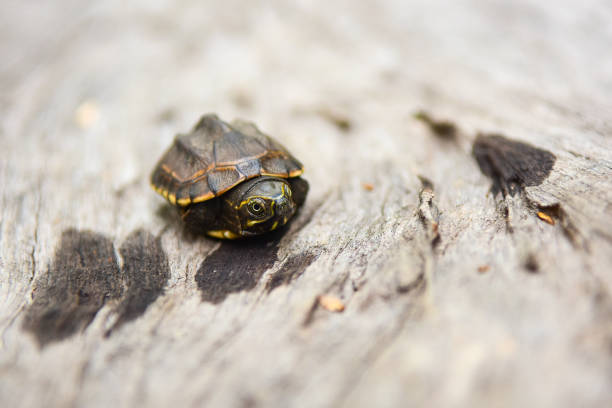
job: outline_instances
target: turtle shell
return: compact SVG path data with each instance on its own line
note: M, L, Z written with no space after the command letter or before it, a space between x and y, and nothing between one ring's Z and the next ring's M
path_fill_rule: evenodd
M220 120L214 113L203 116L189 134L178 134L171 146L160 159L151 176L151 182L154 189L174 205L183 206L205 201L220 195L247 179L264 175L284 178L297 177L303 173L303 165L280 144L260 131L250 122L236 120L229 124Z

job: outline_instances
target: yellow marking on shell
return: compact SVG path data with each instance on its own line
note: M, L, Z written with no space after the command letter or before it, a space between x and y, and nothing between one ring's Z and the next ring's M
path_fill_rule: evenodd
M304 172L304 167L302 167L302 168L294 170L288 173L271 173L267 172L262 169L260 172L260 175L265 176L279 177L286 178L291 178L296 177L300 175ZM287 160L288 156L284 155L278 155L278 157L282 157Z
M284 178L288 178L290 174L286 173L270 173L262 171L261 170L260 175L263 176L277 177Z
M296 177L300 175L304 172L304 168L300 168L302 169L295 170L290 172L289 174L289 178L291 178Z
M215 166L213 165L209 165L208 167L200 170L191 175L187 180L194 180L205 174L207 172Z
M214 193L210 192L206 194L201 196L196 197L191 201L194 203L199 203L205 201L206 201L214 197Z
M220 239L237 239L241 238L241 236L232 232L233 231L225 230L208 230L210 231L206 231L206 234L212 237Z
M271 231L273 231L277 228L278 224L278 220L274 222L270 230Z
M157 187L153 186L153 189L159 194L165 198L173 204L175 204L176 200L176 198L174 194L170 194L169 191L160 187Z
M182 199L178 199L177 202L180 206L185 206L191 203L191 199L189 198L180 198Z
M178 180L184 181L178 174L173 171L164 163L162 163L160 167L162 170L173 177Z

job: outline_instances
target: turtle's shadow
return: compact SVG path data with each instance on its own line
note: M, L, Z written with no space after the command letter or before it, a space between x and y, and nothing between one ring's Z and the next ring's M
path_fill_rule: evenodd
M273 244L278 245L281 240L289 231L289 224L283 226L274 231L258 236L234 240L229 240L213 238L201 233L196 232L185 226L179 214L175 209L168 205L160 204L155 213L165 224L167 229L174 230L181 238L187 242L192 243L203 240L208 240L212 242L221 242L227 247L239 249L265 247Z
M166 224L174 223L178 223L181 221L177 211L170 206L164 203L165 204L159 204L155 212L156 216L163 220Z
M202 239L202 235L194 233L185 226L177 210L168 204L160 204L155 211L156 216L160 218L164 225L163 231L171 231L183 241L192 244Z

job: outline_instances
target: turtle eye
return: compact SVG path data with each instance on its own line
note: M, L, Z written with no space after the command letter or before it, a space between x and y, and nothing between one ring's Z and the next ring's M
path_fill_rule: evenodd
M259 218L265 215L265 203L260 199L251 199L248 203L248 210L251 214L252 215Z

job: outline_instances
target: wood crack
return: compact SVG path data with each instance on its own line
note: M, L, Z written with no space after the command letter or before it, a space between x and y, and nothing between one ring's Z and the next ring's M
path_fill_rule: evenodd
M36 276L37 268L36 255L38 244L39 244L38 239L40 224L40 217L42 197L41 185L40 180L38 184L36 206L34 221L33 243L32 248L30 252L30 258L32 267L29 282L30 288Z
M439 220L440 212L434 201L435 196L433 182L422 176L418 176L422 184L422 188L419 194L418 214L425 231L428 240L433 248L440 242L439 225Z

